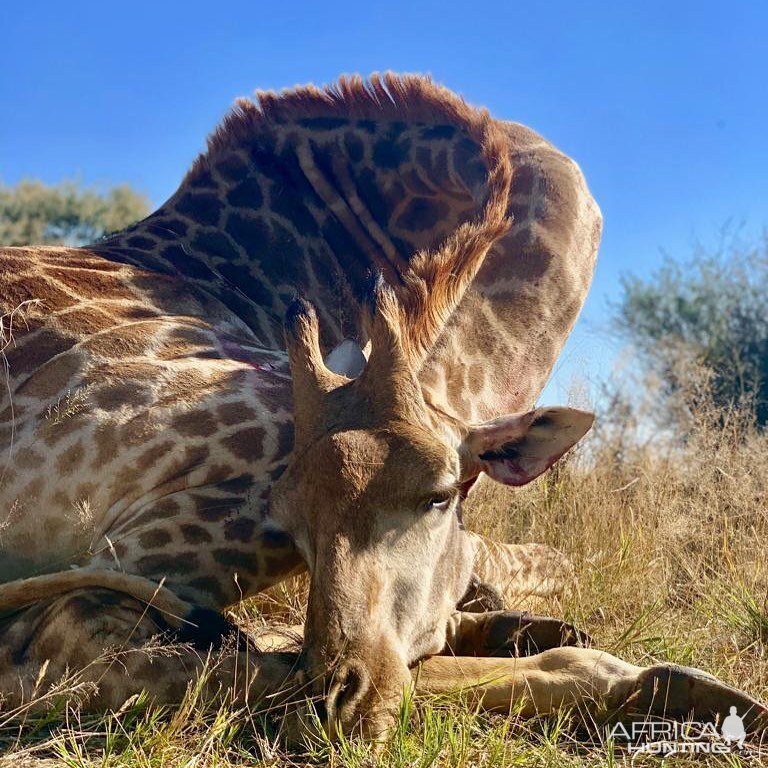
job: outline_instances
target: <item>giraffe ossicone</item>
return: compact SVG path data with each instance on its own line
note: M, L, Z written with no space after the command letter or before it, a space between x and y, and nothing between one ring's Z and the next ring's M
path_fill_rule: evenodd
M159 703L179 702L204 653L232 629L221 613L229 606L295 574L309 572L310 594L302 654L230 652L206 678L206 691L233 690L241 700L276 696L302 674L323 697L329 729L385 733L404 685L431 692L468 688L488 707L507 711L514 700L532 714L603 698L613 707L623 706L665 679L675 690L669 704L714 712L735 704L752 730L765 722L763 706L707 677L661 667L642 669L580 644L585 637L563 622L504 611L469 614L456 605L476 601L480 579L516 592L543 593L560 588L570 569L560 554L539 545L504 545L463 530L460 501L481 471L509 485L526 483L553 463L589 429L592 416L569 409L533 408L589 289L601 230L601 216L577 165L528 128L494 119L425 77L390 75L343 78L329 88L305 87L237 102L169 201L131 228L84 248L33 247L0 249L0 344L7 381L0 391L0 705L10 711L46 706L63 672L74 669L91 692L87 706L114 709L143 688ZM152 655L158 636L186 644L176 654ZM544 652L519 659L483 658L523 650Z

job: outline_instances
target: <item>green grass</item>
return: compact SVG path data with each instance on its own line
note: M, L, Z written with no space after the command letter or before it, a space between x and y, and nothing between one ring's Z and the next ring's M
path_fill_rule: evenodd
M640 756L634 760L603 734L593 734L589 743L564 712L560 717L522 721L515 716L488 715L457 704L423 701L412 711L405 713L402 721L387 743L380 750L358 740L331 743L319 737L301 753L286 753L263 723L253 721L247 711L196 704L183 720L166 710L144 711L93 719L72 717L56 727L47 726L25 736L23 742L6 741L12 749L0 764L18 766L62 765L77 768L100 766L107 768L146 768L158 766L313 766L364 767L381 765L396 768L466 767L551 766L555 768L570 766L663 765L656 756ZM706 757L707 765L754 765L760 758L757 748L750 748L742 757L731 755ZM702 757L676 756L674 765L702 765Z

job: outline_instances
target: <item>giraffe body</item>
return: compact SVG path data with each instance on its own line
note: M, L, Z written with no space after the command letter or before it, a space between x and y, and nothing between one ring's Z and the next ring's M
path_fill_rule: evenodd
M476 213L484 190L479 148L456 124L467 105L421 79L391 79L388 84L400 103L379 104L381 92L353 80L340 84L341 107L321 91L311 88L278 97L262 93L260 107L240 101L174 196L147 220L88 249L7 249L2 256L3 311L12 341L6 350L13 390L0 415L6 460L0 490L7 517L0 533L0 575L5 581L73 566L114 567L165 581L189 600L220 609L302 567L294 549L265 519L269 487L285 466L292 444L290 385L280 323L288 302L298 290L318 307L326 350L348 337L366 342L359 305L372 268L396 283L414 251L432 246ZM599 235L599 214L576 166L532 131L506 123L515 171L511 193L512 230L490 255L420 374L426 395L436 409L470 420L532 406L587 291ZM504 362L492 371L482 362L489 354Z
M250 595L293 570L298 562L289 543L264 527L264 499L271 474L290 450L290 408L284 354L259 347L214 299L183 295L173 279L83 253L63 251L7 251L1 259L13 276L10 286L21 301L32 300L42 280L60 302L55 308L30 305L13 319L23 327L6 353L14 377L13 414L6 425L8 461L2 483L7 516L2 535L4 580L75 567L111 567L159 580L164 577L192 601L221 608L239 599L239 591ZM38 355L48 348L53 354L27 374L16 361L26 359L32 346ZM172 315L166 307L184 305L185 313ZM70 290L53 293L62 282Z
M589 427L584 417L559 411L518 415L512 421L488 422L506 411L530 410L584 301L594 264L602 219L577 166L534 133L518 125L496 123L424 78L388 76L365 82L353 77L323 91L309 87L237 104L171 200L144 221L100 243L81 249L29 248L0 250L0 311L8 387L0 395L0 579L0 624L0 691L18 707L70 668L81 666L95 706L118 707L129 695L147 687L158 702L173 703L203 662L195 651L154 659L139 649L161 631L204 649L229 629L219 611L309 566L317 581L315 556L286 500L302 456L295 451L294 419L307 409L297 355L302 343L327 351L346 338L366 348L372 327L363 321L371 272L379 272L394 289L396 307L430 305L430 292L415 294L412 273L429 286L430 254L445 241L462 254L462 237L483 239L476 221L496 200L498 220L484 247L471 248L476 265L454 285L437 267L435 290L446 301L401 340L414 348L407 358L420 410L403 443L428 476L452 453L428 447L429 440L457 441L469 423L487 422L467 434L460 458L512 484L541 472ZM512 626L503 615L476 621L449 619L471 576L475 549L487 578L489 558L508 564L514 552L480 544L453 524L441 540L456 560L441 602L433 607L407 664L449 642L466 653ZM578 653L533 661L521 674L537 705L547 697L547 669L563 667L557 701L575 697L591 673L614 698L643 683L639 670L616 659L589 673ZM236 649L211 678L211 686L234 684L239 696L274 694L303 660L283 653L253 658ZM362 707L379 710L362 657L344 659L327 695L330 722L352 723ZM293 361L285 349L280 321L297 291L311 300L319 316L310 330L293 331ZM424 662L420 687L442 690L468 681L466 671L435 660ZM520 674L476 659L472 675L503 669L509 681L492 689L491 706L506 706L522 691ZM532 432L540 467L526 468L499 442ZM387 441L369 438L364 407L360 439L340 442L378 461ZM307 644L313 653L330 647L313 602ZM132 652L119 665L99 655L115 646ZM554 429L568 434L547 451L539 438ZM423 551L411 531L410 558L415 562ZM398 685L411 680L401 658L401 668ZM282 483L281 503L275 505L274 483ZM313 325L301 311L293 321ZM325 368L316 356L309 369Z

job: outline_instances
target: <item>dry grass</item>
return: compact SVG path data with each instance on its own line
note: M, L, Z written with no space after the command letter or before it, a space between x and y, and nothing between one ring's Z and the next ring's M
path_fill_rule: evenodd
M768 565L762 544L768 536L768 436L755 433L741 418L699 413L684 447L675 447L656 433L643 446L623 429L598 432L578 454L532 486L511 492L485 481L474 493L467 512L468 526L503 540L546 542L566 552L575 564L577 579L571 592L530 607L565 617L587 630L601 647L637 663L671 661L701 667L760 698L768 699ZM248 713L200 702L198 690L192 690L181 711L168 713L147 711L140 702L122 715L88 720L71 713L17 727L6 724L0 734L8 765L135 766L187 765L204 766L323 764L342 766L381 764L400 766L597 766L630 763L630 758L604 739L588 744L576 739L565 718L520 722L517 717L486 716L461 705L434 701L404 706L401 726L381 756L375 760L364 745L316 743L306 756L290 756L281 751L268 726ZM254 628L269 621L290 624L300 619L302 586L289 585L238 609L241 622ZM734 766L761 762L753 751L750 756L708 757L708 763ZM677 757L675 765L702 764L702 758ZM660 764L657 757L639 757L632 765Z

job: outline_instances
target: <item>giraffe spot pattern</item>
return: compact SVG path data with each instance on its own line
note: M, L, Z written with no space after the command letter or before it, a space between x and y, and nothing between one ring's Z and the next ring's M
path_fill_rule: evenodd
M78 441L59 456L56 462L56 468L58 472L64 475L70 474L82 463L85 456L85 451L82 441Z
M209 437L217 431L218 425L212 414L207 411L202 409L198 409L179 414L173 419L173 428L180 434L187 437Z
M344 118L330 117L315 117L302 119L298 121L299 125L314 130L333 130L347 126L350 120Z
M448 205L440 200L423 197L414 197L397 220L396 225L400 228L411 231L422 231L432 229L442 218L446 217L449 211Z
M252 538L256 527L256 523L253 519L242 516L232 520L226 521L224 525L224 534L226 539L232 541L239 541L245 543L249 542Z
M188 275L193 278L202 279L213 279L216 275L204 261L181 246L177 245L173 245L165 248L162 252L163 258L180 271Z
M220 406L217 411L217 417L220 423L224 425L229 426L253 419L256 413L243 401L235 401L237 402L225 403Z
M173 555L166 553L147 555L137 560L137 566L142 574L157 577L189 574L195 572L198 568L198 558L195 552L186 552Z
M207 230L196 233L192 242L192 246L193 250L200 251L218 259L226 261L236 261L239 257L239 253L228 237L224 233L217 230Z
M330 307L348 290L357 288L357 274L342 284L339 276L346 277L343 258L367 260L364 250L321 201L296 160L295 149L302 134L297 130L280 138L280 156L276 135L244 140L240 152L249 151L252 166L236 153L215 163L215 178L203 163L189 178L187 193L177 197L178 211L167 207L146 224L146 234L128 233L122 241L132 249L149 249L147 264L173 275L174 270L206 283L205 287L239 316L233 326L242 319L267 340L271 329L280 338L272 317L266 322L253 306L254 302L275 313L295 286L320 292L321 304ZM410 259L415 246L439 240L442 232L475 207L451 169L472 189L485 172L477 162L477 146L447 144L462 139L451 126L418 126L405 133L405 126L364 121L307 124L306 129L325 133L317 162L326 180L345 197L341 178L335 178L333 153L346 153L351 182L368 214L372 216L404 260ZM215 490L184 509L180 519L187 521L173 538L194 548L225 536L234 543L250 545L247 553L238 549L218 548L218 560L227 559L241 570L253 569L275 574L295 557L291 546L276 534L275 557L259 558L253 551L269 545L269 535L254 542L256 524L238 516L248 482L220 483ZM239 462L257 460L269 449L267 467L274 478L283 470L293 443L292 424L284 415L288 400L284 388L255 393L259 413L245 402L225 403L213 412L219 425L237 428L227 452ZM196 308L213 306L193 296L192 284L151 274L122 280L126 299L153 292L153 313L164 314L172 307ZM179 460L162 454L184 445L153 429L151 419L131 419L127 428L139 443L151 439L163 449L153 455L147 450L141 456L151 470L159 463L166 469L183 473L190 463L209 459L194 446ZM171 396L158 407L189 407L190 402L213 396L216 400L239 385L230 377L213 383L203 375L181 375L169 388ZM102 369L117 380L110 393L97 382L92 394L95 401L100 398L108 419L124 417L114 412L153 394L150 386L136 393L133 403L126 402L130 382L112 361ZM256 220L262 236L241 242L228 233L210 231L234 215L225 205L239 208L247 227ZM101 471L113 456L107 443L122 447L122 428L108 420L102 432L94 467ZM243 428L244 422L261 418L261 410L280 408L276 429L256 434L258 449L242 437L252 425ZM60 337L78 339L87 322L95 326L104 321L96 316L87 319L61 317ZM467 383L480 382L475 366L463 369L449 387L467 401ZM160 502L145 513L147 523L180 514L179 504ZM199 587L221 600L228 591L219 580L192 572ZM446 182L445 210L435 211L428 187ZM252 219L246 211L262 205L269 186L270 212L281 218ZM161 366L139 375L152 382L172 380L175 374ZM180 427L191 437L209 437L198 430L208 431L191 418ZM87 283L87 293L96 300L107 284L97 278ZM72 305L70 295L57 296L52 282L46 288L53 303L60 299L64 308ZM119 264L119 252L108 269L129 271L132 257ZM225 475L227 460L225 451L211 479ZM260 181L250 188L243 184L244 175L256 172ZM185 339L171 349L172 359L184 354ZM115 318L143 311L115 307ZM445 143L441 148L418 146L419 140ZM92 428L91 420L73 422L77 429ZM273 382L252 377L256 389ZM211 351L211 340L199 342L204 354ZM79 283L80 277L69 274L61 282ZM57 503L69 503L70 494L62 493ZM264 498L268 489L260 488L252 497ZM145 565L159 568L163 562L150 559ZM233 182L226 190L218 186L221 179ZM394 226L404 230L401 237L391 236ZM199 515L200 525L190 522L189 513ZM212 525L204 524L204 515L216 517ZM186 237L186 250L176 242L179 237ZM221 318L229 314L215 302ZM252 271L245 257L259 264ZM182 556L188 560L198 555L194 552ZM187 221L173 217L177 214L190 217ZM130 473L120 482L131 483ZM366 160L376 167L361 167ZM326 227L331 220L340 228ZM221 288L226 280L233 287Z
M182 196L176 203L176 210L181 213L201 223L213 226L218 224L221 213L223 209L223 205L216 195L204 193L188 194Z
M454 148L454 167L465 183L468 189L472 190L482 185L486 176L486 169L480 158L478 145L470 139L466 138L462 138L456 144Z
M172 541L172 537L169 531L162 528L155 528L141 533L138 538L140 545L146 549L158 549L167 545Z
M159 443L152 445L140 454L135 461L135 465L141 474L146 472L156 466L159 461L169 452L175 447L175 443L171 440L166 440Z
M215 604L222 606L229 602L221 585L219 580L213 577L207 576L204 576L189 580L186 584L191 588L203 595L209 596L214 600Z
M266 252L266 248L270 241L270 237L264 219L260 217L247 216L237 213L230 213L227 218L225 228L227 232L250 256L257 258Z
M258 210L263 204L264 198L260 182L255 178L249 176L231 188L227 194L227 201L231 206L246 208L253 211Z
M156 241L145 236L135 236L127 238L127 244L131 247L141 249L151 249L155 247Z
M129 405L134 408L150 405L152 397L149 388L145 387L143 382L133 380L104 387L89 394L90 400L99 408L106 411L114 411Z
M373 147L373 159L375 164L380 167L388 169L398 168L401 165L408 159L411 147L411 141L408 139L398 139L393 131L390 135L377 141Z
M243 271L242 265L233 263L222 263L217 266L218 271L233 284L236 284L241 291L250 299L260 306L271 300L271 294L265 285L258 279Z
M181 524L179 528L185 541L189 544L194 545L198 545L210 543L213 539L212 535L208 531L205 527L190 523L185 524Z
M199 519L209 523L220 522L230 517L236 509L242 505L244 499L237 497L229 497L217 498L199 494L193 493L189 497L194 502L196 514Z
M263 443L265 435L265 430L261 427L255 426L240 430L222 440L222 443L235 457L252 461L256 461L264 456Z
M420 130L420 136L422 140L429 142L436 140L452 140L456 134L457 130L454 126L445 124L447 125L438 125L425 127Z
M258 572L258 562L253 554L230 548L217 548L212 550L212 555L214 559L218 564L247 572L251 571Z
M364 145L361 139L356 133L350 131L344 134L344 146L350 160L354 163L358 163L364 158Z
M176 218L155 218L154 216L148 221L154 235L165 240L176 240L180 237L186 236L188 229L188 225L183 220Z
M218 483L217 487L220 491L230 493L245 493L250 489L253 483L253 475L246 473Z
M216 190L218 185L211 173L210 169L206 168L202 168L190 179L190 187L196 189L203 188Z
M225 157L216 164L216 170L218 174L228 181L236 181L246 176L249 172L249 168L241 158L235 154L230 154Z
M82 356L73 352L62 355L35 373L19 390L27 397L34 397L46 399L62 393L71 388L73 380L83 363Z
M38 369L49 360L69 350L77 342L76 338L51 329L45 329L34 335L34 341L27 343L24 337L17 342L17 346L5 351L6 363L9 369L16 375L27 374Z

